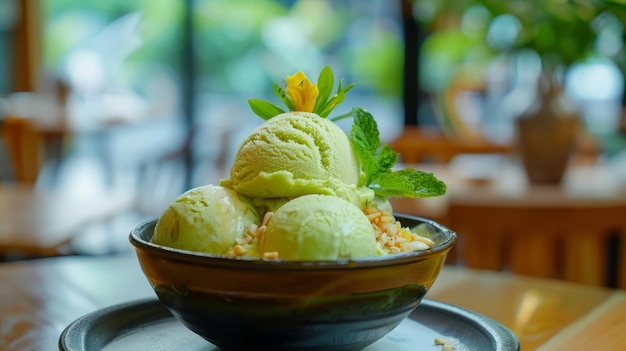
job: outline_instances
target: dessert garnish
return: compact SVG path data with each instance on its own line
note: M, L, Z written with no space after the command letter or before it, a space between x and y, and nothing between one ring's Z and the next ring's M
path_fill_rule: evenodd
M353 116L353 124L349 134L350 141L359 160L363 174L358 185L371 188L378 196L417 198L439 196L444 195L447 189L446 184L430 173L410 168L406 168L399 170L392 170L397 163L399 156L388 144L381 145L378 127L374 117L366 110L360 107L355 107L349 112L332 118L328 117L335 107L344 101L346 93L353 88L356 84L343 85L343 78L339 83L335 93L331 96L334 83L334 74L330 66L326 66L319 75L318 81L314 84L300 71L286 78L284 88L274 82L274 91L289 111L311 112L334 121ZM267 101L259 99L250 99L249 104L253 112L262 118L267 120L277 115L287 112L279 106Z

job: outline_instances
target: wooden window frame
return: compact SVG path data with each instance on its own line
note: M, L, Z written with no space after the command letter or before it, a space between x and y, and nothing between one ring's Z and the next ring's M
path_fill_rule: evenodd
M13 91L32 91L36 88L41 62L41 25L40 0L14 0L17 8L17 19L13 39L13 52L14 72Z

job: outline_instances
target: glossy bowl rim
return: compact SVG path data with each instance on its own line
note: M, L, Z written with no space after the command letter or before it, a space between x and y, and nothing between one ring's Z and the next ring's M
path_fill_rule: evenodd
M219 267L237 269L278 270L286 270L290 271L305 270L359 269L361 268L382 267L405 264L410 262L423 260L446 253L452 248L457 239L457 234L445 226L435 221L418 216L399 214L393 214L400 220L404 219L432 225L442 233L444 240L429 249L383 256L373 256L357 258L332 260L303 261L272 259L254 259L228 258L221 255L183 250L151 243L141 238L140 233L147 227L155 225L158 219L152 219L145 221L132 229L129 235L129 240L136 250L142 250L146 253L154 254L175 261L198 266Z

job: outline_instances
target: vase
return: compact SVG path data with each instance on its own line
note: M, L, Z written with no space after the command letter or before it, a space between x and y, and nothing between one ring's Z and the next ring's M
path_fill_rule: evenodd
M574 151L577 139L577 133L580 119L576 107L565 95L561 84L550 82L539 86L537 100L516 120L517 136L517 143L522 165L531 184L560 184L566 171L570 159Z

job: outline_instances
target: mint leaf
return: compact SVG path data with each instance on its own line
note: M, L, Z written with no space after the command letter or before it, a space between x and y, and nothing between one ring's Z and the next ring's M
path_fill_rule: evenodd
M326 108L328 100L334 84L334 75L332 70L330 66L326 66L321 71L318 78L317 85L319 93L314 107L313 112L323 117L321 112Z
M355 107L357 108L353 108L353 114L354 122L349 136L365 148L365 151L373 155L375 155L380 145L379 134L377 124L373 116L367 111L361 108Z
M248 101L249 105L254 113L265 120L268 120L273 117L277 115L285 112L284 110L277 106L273 104L263 100L257 99L249 99Z
M386 173L381 174L374 178L369 186L378 195L392 197L401 197L416 198L438 196L445 195L447 188L445 183L438 179L431 173L420 171L413 169L407 168L399 171Z
M379 174L376 178L372 179L372 182L367 186L373 190L377 196L392 197L399 197L406 193L411 193L413 189L413 185L407 180L397 174L390 172Z
M294 111L295 109L295 105L293 101L291 99L286 93L283 88L278 85L278 84L274 83L273 87L276 94L285 105L288 109L290 111Z
M393 151L389 145L385 144L380 148L379 132L376 122L370 113L361 108L353 108L353 116L354 120L349 137L362 168L364 175L360 181L360 186L366 186L372 189L378 196L395 197L406 197L413 198L445 195L446 185L432 174L408 168L400 171L392 171L400 155Z
M354 149L356 155L360 162L365 174L365 184L359 184L367 186L374 174L378 173L378 166L376 158L376 153L380 144L379 137L379 132L375 121L372 115L368 112L360 108L353 108L353 123L349 137Z
M377 158L378 170L380 172L387 172L392 169L398 160L399 154L393 151L389 145L387 144L382 146Z

